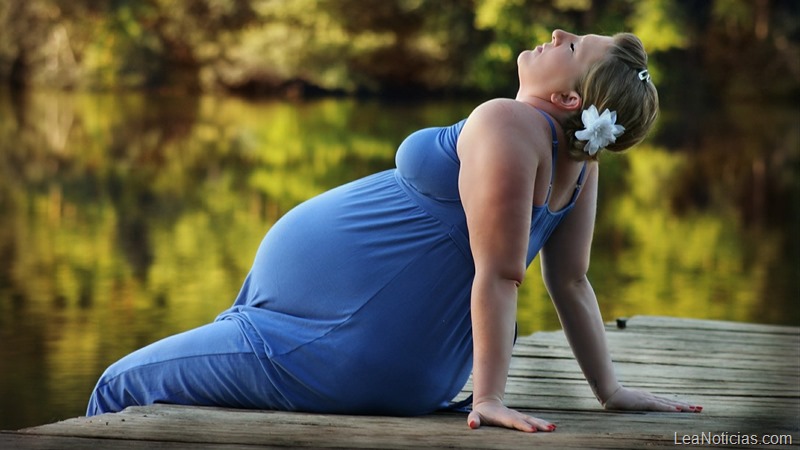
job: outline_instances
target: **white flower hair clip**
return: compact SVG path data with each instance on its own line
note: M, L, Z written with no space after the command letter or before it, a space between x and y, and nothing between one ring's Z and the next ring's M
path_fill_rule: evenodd
M606 109L600 115L595 105L591 105L588 109L584 110L581 117L585 129L575 132L575 137L580 140L587 141L584 147L584 151L590 155L594 155L601 149L616 141L617 137L623 134L625 128L621 125L616 124L616 112Z

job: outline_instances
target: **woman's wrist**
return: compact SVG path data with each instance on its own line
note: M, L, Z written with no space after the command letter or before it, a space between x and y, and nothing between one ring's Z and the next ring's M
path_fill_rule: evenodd
M502 396L492 395L485 395L483 396L474 396L473 401L473 408L478 405L485 404L492 404L503 405L504 401Z
M601 404L604 408L608 402L609 401L618 393L623 389L623 386L620 384L618 382L616 387L609 395L604 398L598 396Z

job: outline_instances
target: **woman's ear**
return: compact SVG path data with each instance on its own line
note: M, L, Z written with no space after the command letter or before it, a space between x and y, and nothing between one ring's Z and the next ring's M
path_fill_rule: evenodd
M567 111L574 111L579 110L582 106L582 99L576 91L568 91L570 92L552 93L550 99L551 103L552 103L561 109Z

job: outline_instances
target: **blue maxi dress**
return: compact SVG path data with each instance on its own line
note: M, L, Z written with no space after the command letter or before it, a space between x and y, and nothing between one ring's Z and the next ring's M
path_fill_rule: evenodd
M167 403L351 414L419 415L438 410L456 396L468 379L472 366L470 294L474 270L465 215L458 191L459 160L455 148L465 119L451 126L422 129L409 135L398 149L395 168L348 183L302 203L282 217L265 235L235 303L212 323L159 341L127 356L107 369L91 395L87 415L118 411L132 405ZM546 205L533 207L527 262L531 262L557 225L573 206L585 173L585 165L569 206L555 213ZM545 113L553 135L553 174L558 146L553 122Z

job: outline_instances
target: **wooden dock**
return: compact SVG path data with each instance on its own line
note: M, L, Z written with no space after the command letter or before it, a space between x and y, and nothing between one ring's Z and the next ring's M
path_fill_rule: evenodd
M770 326L727 322L642 316L629 319L624 329L608 324L608 339L620 379L628 386L646 389L656 393L683 398L704 407L702 413L622 413L602 411L584 380L562 332L542 332L517 340L507 390L506 403L559 425L554 433L525 433L488 427L470 431L463 413L439 413L422 417L406 418L363 416L346 416L160 405L129 408L120 413L77 418L21 430L0 432L0 448L71 449L75 448L162 449L243 449L300 447L323 448L438 448L509 449L530 448L584 449L597 448L631 449L685 446L696 448L792 448L800 446L800 327ZM778 446L761 442L766 437ZM756 443L744 444L753 437Z

